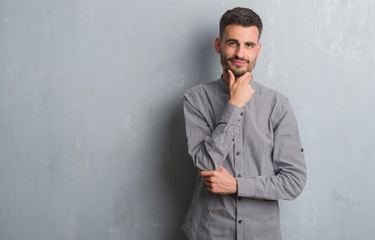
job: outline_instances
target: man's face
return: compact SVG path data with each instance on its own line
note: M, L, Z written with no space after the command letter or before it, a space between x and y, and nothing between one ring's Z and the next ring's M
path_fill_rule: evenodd
M255 66L257 56L260 54L261 45L258 41L259 33L257 27L253 26L249 27L245 27L238 25L227 25L224 30L223 36L222 40L219 36L215 41L215 47L216 51L220 54L221 62L222 66L224 70L230 69L236 77L240 77L247 72L251 72Z

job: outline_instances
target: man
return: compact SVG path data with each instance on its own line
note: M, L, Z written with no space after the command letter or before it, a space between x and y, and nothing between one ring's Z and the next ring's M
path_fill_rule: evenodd
M195 166L200 170L192 202L183 226L184 231L190 240L206 240L257 239L268 240L281 239L278 199L295 199L303 190L306 180L306 168L296 120L288 99L279 93L252 80L252 72L261 49L260 37L262 32L262 21L256 13L247 8L234 8L223 15L220 21L220 36L215 41L215 49L219 53L223 70L221 78L211 83L198 85L186 91L183 99L188 149Z

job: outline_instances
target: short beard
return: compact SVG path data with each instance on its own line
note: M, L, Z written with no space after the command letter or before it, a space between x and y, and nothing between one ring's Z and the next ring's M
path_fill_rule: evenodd
M236 78L243 76L247 71L238 71L235 69L233 69L228 66L228 69L230 69Z
M252 72L253 68L254 69L256 62L256 57L252 63L250 60L245 59L241 59L237 57L229 58L227 58L221 54L220 55L221 62L223 69L227 71L228 69L232 71L232 72L236 78L243 76L246 72ZM250 64L246 70L238 70L234 68L230 67L231 66L227 63L234 60L237 60L246 61Z

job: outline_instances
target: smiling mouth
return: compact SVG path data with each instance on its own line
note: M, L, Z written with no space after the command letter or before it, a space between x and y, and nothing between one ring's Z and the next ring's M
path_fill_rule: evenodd
M231 62L236 65L244 65L248 63L245 61L241 61L235 60Z
M240 66L245 65L249 63L249 61L244 59L240 59L234 58L236 59L227 59L235 65L239 65Z

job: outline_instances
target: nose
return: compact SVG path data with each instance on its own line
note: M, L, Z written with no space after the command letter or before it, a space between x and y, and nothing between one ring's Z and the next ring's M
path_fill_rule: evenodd
M244 58L244 47L241 45L240 44L237 48L236 55L238 58Z

